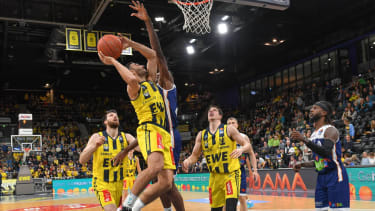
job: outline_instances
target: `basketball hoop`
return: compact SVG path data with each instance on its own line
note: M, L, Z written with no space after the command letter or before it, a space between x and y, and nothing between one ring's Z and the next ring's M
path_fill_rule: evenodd
M213 2L213 0L173 0L174 3L182 10L184 17L185 22L183 28L186 32L196 33L197 34L202 35L206 33L210 33L211 29L209 23L210 12L212 8Z
M31 150L31 148L24 148L23 161L24 162L25 162L27 157L28 157Z

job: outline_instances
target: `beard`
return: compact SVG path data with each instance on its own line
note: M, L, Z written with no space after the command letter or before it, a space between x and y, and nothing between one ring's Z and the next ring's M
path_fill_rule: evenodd
M317 122L322 116L320 113L318 113L310 117L310 121L313 123Z
M114 129L118 128L119 124L120 123L116 122L108 121L108 125L109 127Z

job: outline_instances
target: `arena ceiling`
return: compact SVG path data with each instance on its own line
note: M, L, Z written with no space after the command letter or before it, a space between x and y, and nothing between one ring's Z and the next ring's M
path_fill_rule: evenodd
M166 23L155 22L164 52L167 57L170 69L173 73L179 87L189 89L216 89L237 84L275 70L279 67L310 55L340 42L374 30L375 20L375 0L291 0L291 7L284 11L280 11L215 1L211 14L211 26L213 31L209 34L201 36L186 33L181 29L185 19L177 6L165 0L143 0L151 17L164 16ZM41 89L45 83L51 83L57 90L84 91L113 91L121 92L125 86L114 69L100 64L95 53L65 51L65 27L91 28L102 31L117 31L131 33L134 40L147 44L148 38L143 23L130 15L132 11L128 6L131 1L123 0L113 0L105 8L95 24L92 20L93 14L98 14L98 6L104 3L101 0L0 0L0 21L1 77L2 89ZM225 14L230 17L227 21L230 25L228 34L220 35L216 32L216 25ZM197 53L188 56L185 48L194 37L197 41L193 44ZM275 38L285 40L283 44L273 47L263 45ZM139 54L123 57L122 61L144 61ZM225 69L222 73L212 75L208 73L215 69Z

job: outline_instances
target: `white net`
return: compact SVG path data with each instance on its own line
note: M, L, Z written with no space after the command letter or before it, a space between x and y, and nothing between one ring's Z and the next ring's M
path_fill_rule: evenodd
M185 22L183 28L186 32L189 32L197 34L202 35L206 33L210 33L211 29L209 24L210 12L213 4L213 0L174 0L174 3L182 10L184 17Z

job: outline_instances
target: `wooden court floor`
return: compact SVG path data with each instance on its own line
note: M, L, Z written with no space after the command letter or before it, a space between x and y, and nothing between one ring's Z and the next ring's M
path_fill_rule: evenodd
M102 210L99 205L97 200L94 194L89 194L87 193L83 194L77 193L79 194L67 194L54 196L50 195L39 195L29 196L23 199L19 197L16 198L3 196L0 202L0 211L45 211L49 210L53 211L72 210L80 210L85 211L87 210L98 211ZM314 210L314 202L313 198L301 197L275 196L257 195L249 195L249 198L254 201L254 207L248 210ZM210 210L208 202L208 193L204 192L181 192L185 202L185 207L187 211L192 210L200 210L198 211ZM352 210L375 210L375 201L361 201L351 200L351 206ZM158 199L141 210L148 211L163 211L162 205Z

